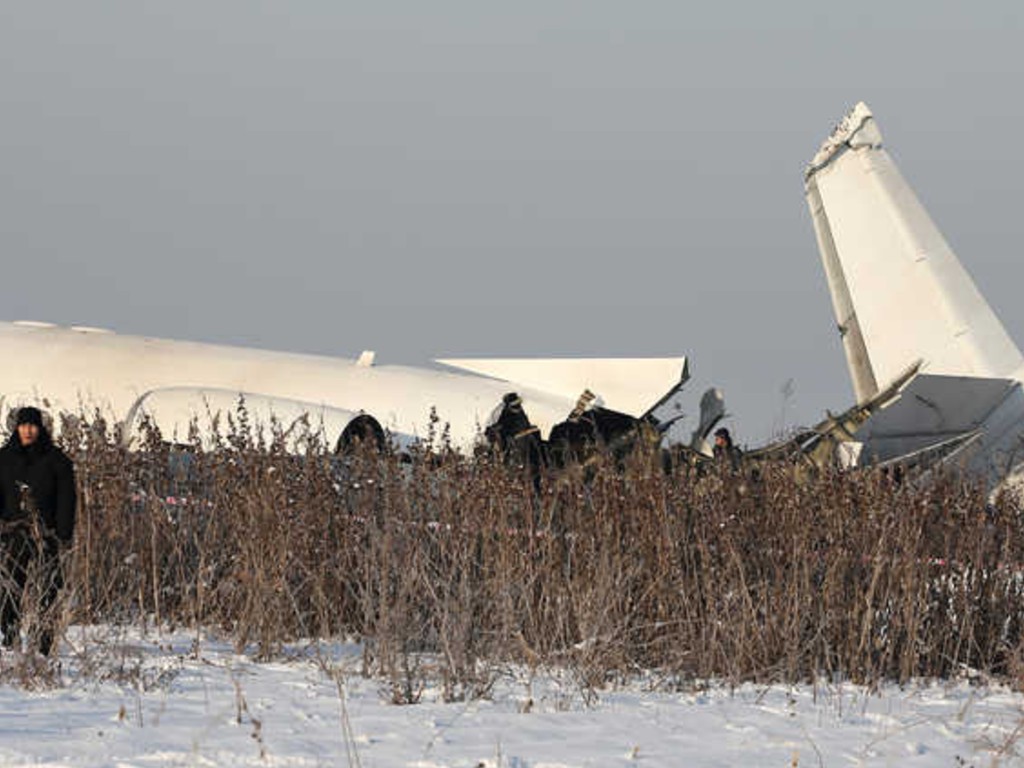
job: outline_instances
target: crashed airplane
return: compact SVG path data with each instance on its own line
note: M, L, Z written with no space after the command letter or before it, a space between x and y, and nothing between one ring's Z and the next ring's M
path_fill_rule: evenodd
M688 378L686 358L600 359L438 359L448 370L376 365L371 351L354 360L121 335L89 327L58 327L46 322L0 323L0 349L19 365L0 367L0 389L7 412L23 404L41 404L52 411L97 410L122 425L129 440L144 419L156 425L167 440L185 441L191 422L208 425L214 415L234 412L241 398L254 421L287 425L308 421L339 451L357 438L392 436L400 445L425 436L442 425L452 446L470 451L496 422L510 424L512 437L535 433L540 440L577 432L582 418L606 444L631 434L643 423L664 431L652 412L677 394ZM872 112L861 102L841 121L805 170L805 189L857 403L783 442L747 453L754 459L799 456L811 464L957 466L981 473L993 484L1024 481L1024 358L888 155ZM702 401L700 423L687 450L690 461L708 459L706 437L725 412L719 394L711 389Z
M831 417L805 435L809 452L815 450L814 443L830 443L859 465L919 461L930 466L951 465L982 473L993 487L1005 482L1019 484L1024 477L1024 358L884 148L881 133L870 109L861 102L845 117L822 146L805 171L805 192L858 405L839 416Z
M43 405L51 412L95 411L123 426L127 440L136 435L143 419L155 424L168 442L186 442L193 419L202 430L209 427L214 417L235 413L242 397L249 420L268 426L273 418L286 430L304 419L331 446L339 450L356 438L384 441L386 429L401 446L430 433L432 421L438 432L445 428L452 447L469 450L500 411L506 396L515 391L540 435L545 436L578 408L583 392L587 409L607 422L627 429L651 417L650 412L682 387L688 377L685 358L442 360L449 370L375 364L373 352L365 352L356 360L122 335L96 328L24 322L0 323L0 349L19 364L0 368L0 389L7 412L25 404ZM303 430L291 430L298 442Z

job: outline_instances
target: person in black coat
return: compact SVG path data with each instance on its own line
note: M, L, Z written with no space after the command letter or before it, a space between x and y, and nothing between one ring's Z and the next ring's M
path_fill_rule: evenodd
M727 467L733 471L739 470L742 462L742 452L738 447L734 445L730 432L727 428L721 427L714 433L715 439L713 450L713 455L716 461Z
M0 628L3 646L10 648L16 644L19 634L25 586L33 561L37 561L41 579L40 602L41 631L38 638L39 650L45 655L49 654L53 642L52 619L48 614L63 583L59 557L61 549L71 542L75 525L76 489L72 461L54 444L37 407L23 407L17 413L15 431L0 451Z

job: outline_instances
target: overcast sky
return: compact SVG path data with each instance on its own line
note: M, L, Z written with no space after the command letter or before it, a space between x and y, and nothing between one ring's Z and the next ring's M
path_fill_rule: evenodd
M694 412L701 388L713 383L723 388L739 441L757 443L780 424L783 383L795 381L785 423L809 423L853 400L802 189L802 168L847 108L862 98L873 108L893 156L1017 342L1024 341L1020 242L1024 234L1023 6L1019 2L727 3L544 1L491 2L187 1L60 2L0 0L0 317L104 326L123 332L349 356L375 348L379 362L421 363L438 356L689 355L694 378L685 409Z

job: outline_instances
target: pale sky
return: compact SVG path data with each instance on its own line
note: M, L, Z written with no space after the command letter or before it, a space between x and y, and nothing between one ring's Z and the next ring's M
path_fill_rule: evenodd
M757 444L779 425L784 382L795 381L785 424L810 423L853 398L802 191L802 169L836 121L859 99L871 105L893 157L1015 339L1024 342L1019 246L1024 230L1024 152L1017 133L1024 120L1024 10L1017 2L788 3L520 2L285 2L0 0L0 240L3 250L0 317L103 326L122 332L347 356L375 348L378 362L421 363L440 356L689 355L694 378L683 405L694 414L702 388L722 387L739 441Z

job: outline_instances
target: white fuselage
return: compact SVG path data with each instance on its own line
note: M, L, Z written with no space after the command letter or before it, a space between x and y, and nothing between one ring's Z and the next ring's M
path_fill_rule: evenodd
M448 423L453 444L460 447L471 446L504 394L514 388L509 382L445 371L399 366L363 366L345 359L115 334L99 330L67 328L35 323L0 323L0 345L5 363L0 369L0 392L6 410L26 404L40 404L52 412L99 409L106 417L123 422L142 400L166 393L202 396L211 391L257 395L271 402L331 409L373 415L384 428L404 436L425 436L433 407L442 424ZM548 428L566 417L574 404L572 399L516 387L533 422ZM203 405L193 398L193 409L201 414Z

